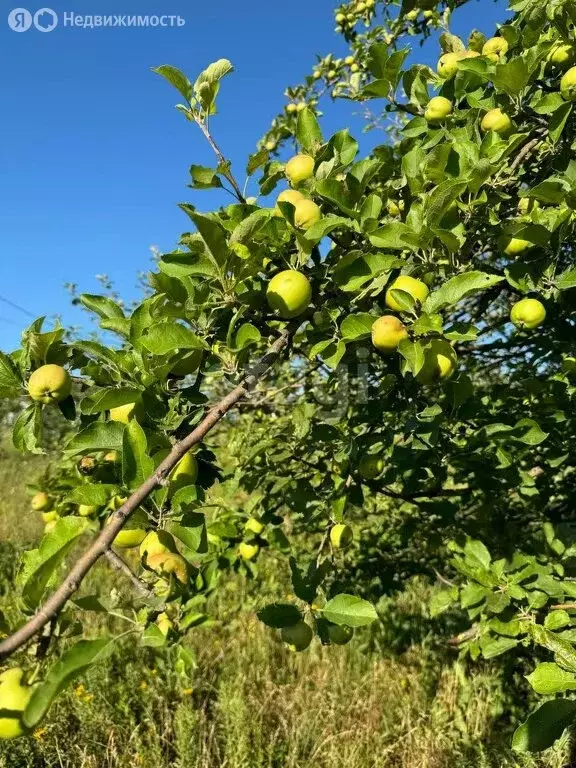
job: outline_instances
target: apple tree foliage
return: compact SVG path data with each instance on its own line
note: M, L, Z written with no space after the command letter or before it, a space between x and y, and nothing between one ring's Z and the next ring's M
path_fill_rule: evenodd
M63 329L45 331L41 319L26 330L20 350L0 356L0 396L22 397L31 373L47 363L66 367L74 376L73 394L57 405L73 430L38 490L48 494L47 531L38 548L25 553L17 580L18 606L1 621L5 636L34 614L61 579L73 554L153 471L170 447L191 431L287 328L291 339L281 359L195 453L199 475L172 476L149 495L125 526L135 537L158 530L172 559L157 566L146 548L127 556L138 589L131 598L80 592L44 626L35 652L19 662L39 681L21 720L33 729L63 686L110 651L118 637L77 640L85 611L126 612L142 645L168 649L183 672L193 663L181 637L209 620L206 600L232 569L256 578L264 549L289 564L293 599L259 608L258 617L298 651L308 646L312 632L325 644L347 642L353 630L376 619L374 601L415 573L441 576L430 613L459 610L471 624L457 639L461 655L474 659L533 651L535 665L527 680L545 701L514 734L514 748L534 752L550 746L576 718L576 691L575 354L576 117L576 11L572 0L516 0L510 19L489 40L474 30L466 42L448 32L455 4L355 1L335 8L336 27L350 46L349 57L322 56L304 83L287 89L289 101L246 164L248 196L212 136L218 92L233 65L219 59L192 81L170 65L155 70L180 92L179 112L205 135L217 155L214 167L191 165L194 202L180 205L190 223L175 249L160 256L145 299L129 312L108 296L83 295L81 301L113 343L68 338ZM320 106L326 95L363 104L371 128L385 128L381 142L365 157L348 129L324 136ZM297 319L285 320L270 308L265 292L272 277L286 269L299 270L311 281L312 303ZM313 172L297 189L320 208L314 221L301 225L297 202L275 200L286 185L285 142L313 159ZM29 400L14 423L14 444L23 451L43 451L42 422L49 407ZM372 325L384 314L400 320L403 337L386 353L372 343ZM408 43L439 31L439 71L415 62ZM511 308L524 298L537 299L546 319L512 324ZM213 212L201 212L201 189L229 190L234 201ZM420 293L391 286L400 275L417 279ZM136 404L124 419L113 409Z

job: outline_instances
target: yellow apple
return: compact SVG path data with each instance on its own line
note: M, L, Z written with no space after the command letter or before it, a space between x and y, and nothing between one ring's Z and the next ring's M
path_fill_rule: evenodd
M155 622L161 633L166 637L170 632L174 626L167 613L160 613Z
M32 696L33 688L22 683L24 673L21 668L16 667L8 670L0 675L0 739L12 739L23 735L27 731L22 721L22 716Z
M560 43L553 47L547 56L547 61L556 66L563 68L570 66L574 61L574 47L570 44L564 44Z
M166 552L162 552L147 557L146 563L147 567L159 575L164 577L173 575L181 584L186 585L189 580L189 570L187 561L178 553Z
M297 190L292 189L288 189L283 191L278 195L276 203L285 202L292 204L294 206L301 200L305 199L303 194Z
M453 105L450 100L442 96L434 96L427 104L424 114L426 121L431 124L438 124L444 121L453 111Z
M293 157L286 163L285 170L286 177L292 186L296 186L312 177L314 170L314 158L309 155L303 154L298 154Z
M407 275L401 275L391 284L386 293L385 298L385 302L387 307L395 311L402 311L402 307L394 298L392 294L392 290L400 290L406 292L417 302L424 303L429 294L429 287L423 282Z
M458 70L458 63L463 57L462 53L454 52L450 52L442 55L438 61L437 66L437 71L440 77L444 79L450 79L454 77Z
M41 367L32 373L28 381L28 391L31 398L35 401L48 405L56 404L64 400L70 396L72 387L72 380L69 374L63 367L53 364L49 364Z
M111 421L120 422L118 423L128 424L130 420L141 417L142 411L140 402L127 403L127 404L111 408L109 412Z
M53 500L47 493L43 492L39 492L34 495L31 500L31 506L34 511L46 511L52 508Z
M286 107L286 111L291 114L293 114L297 112L297 105L294 103L289 103Z
M148 516L145 511L141 509L137 509L131 516L123 528L117 535L114 540L113 544L120 548L132 548L140 546L146 535L146 530L149 524ZM117 503L119 505L114 508L118 509L123 505L118 501L114 502L114 507Z
M501 37L492 37L486 41L482 49L482 55L487 56L492 61L496 63L506 54L509 48L507 41Z
M177 551L175 541L172 535L161 528L160 530L148 532L146 536L140 545L139 553L142 559L159 554Z
M390 315L384 315L376 320L372 326L372 342L375 348L384 353L391 353L395 352L400 342L404 339L408 338L408 332L406 327L397 317Z
M55 528L57 523L57 520L50 520L52 521L47 522L44 527L44 533L47 534L51 533Z
M431 384L451 377L456 369L457 363L456 355L450 343L441 339L434 339L424 353L424 364L417 376L419 382L425 384Z
M305 312L309 305L312 297L312 290L310 282L306 276L295 270L285 270L274 276L268 286L266 295L268 303L271 309L278 312L283 319L290 319L298 316Z
M344 549L351 545L354 537L353 531L351 527L345 524L335 524L330 531L330 541L334 549Z
M258 518L250 517L246 522L244 528L246 532L252 533L258 536L265 530L265 526Z
M118 451L112 451L108 452L104 455L103 460L104 461L108 463L116 463L119 459L119 455Z
M560 90L563 98L568 101L576 101L576 67L571 67L563 76L560 82Z
M493 131L499 135L504 136L512 130L513 126L511 118L499 108L494 108L487 112L482 119L481 124L481 128L484 132Z
M539 300L530 298L524 298L513 305L510 315L510 320L517 328L526 329L534 329L544 322L546 315L546 311L544 306Z
M285 627L281 629L281 639L289 646L291 650L298 652L305 650L310 644L313 638L313 632L309 625L302 621L301 621L291 626Z
M260 547L256 544L250 544L245 542L241 542L238 547L238 553L241 558L248 561L253 559L258 554Z
M384 461L380 456L373 454L365 454L361 459L358 467L358 471L361 477L368 480L377 478L382 472L384 468Z
M295 226L301 229L307 230L321 219L321 210L319 206L311 200L304 198L295 203L294 222Z
M55 510L50 510L41 513L42 521L46 524L53 522L56 522L59 518L58 512Z
M504 236L501 241L503 252L509 256L517 256L530 248L533 244L525 239L508 236Z
M333 624L329 624L327 629L330 642L336 645L345 645L353 638L353 629L349 627Z

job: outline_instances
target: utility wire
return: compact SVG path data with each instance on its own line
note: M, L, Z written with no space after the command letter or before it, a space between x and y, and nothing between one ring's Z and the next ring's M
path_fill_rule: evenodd
M26 309L0 295L0 301L4 303L34 319L36 316L30 312Z

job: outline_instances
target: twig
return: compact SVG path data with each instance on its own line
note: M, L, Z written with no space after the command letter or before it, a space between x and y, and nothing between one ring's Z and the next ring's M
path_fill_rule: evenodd
M473 625L473 626L461 633L453 637L448 640L448 644L452 646L457 646L471 639L476 636L478 628L477 625Z
M550 609L555 610L576 610L576 603L565 603L563 604L558 604L552 605L551 604Z
M140 580L125 561L117 555L114 551L110 549L106 553L106 558L114 569L122 573L127 577L138 593L144 597L149 599L154 597L154 593Z
M154 473L142 484L114 514L109 522L71 569L62 583L32 618L10 636L0 643L0 659L7 658L24 645L46 625L54 615L58 613L80 586L83 580L93 566L109 549L112 543L131 515L147 498L156 488L165 484L168 475L178 462L191 448L200 443L216 424L252 389L289 344L291 337L297 328L293 322L273 344L268 351L243 378L242 382L210 410L202 421L186 438L175 444L168 456L158 467Z
M508 173L512 175L523 161L525 160L535 146L540 143L542 137L536 137L529 141L520 151L510 166Z
M454 587L455 585L454 583L450 581L441 574L435 569L433 569L435 575L438 580L442 583L450 587Z
M222 173L232 186L236 195L236 196L241 203L245 204L246 200L235 179L230 170L230 163L226 160L213 138L206 124L195 111L192 111L195 121L200 128L217 157Z

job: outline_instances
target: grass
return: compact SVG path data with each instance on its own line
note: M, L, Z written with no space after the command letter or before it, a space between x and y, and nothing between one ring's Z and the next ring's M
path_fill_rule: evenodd
M452 656L438 652L420 631L420 642L401 653L387 652L386 643L391 630L359 633L346 648L322 648L316 641L308 653L292 654L254 617L252 586L237 578L229 582L214 607L217 623L191 632L187 643L197 659L194 671L181 673L174 656L141 648L128 637L117 653L57 699L43 725L29 738L0 744L0 768L232 768L561 768L569 764L567 739L541 757L525 759L512 754L508 747L512 725L506 684L491 666L466 668ZM28 509L22 481L40 470L41 462L25 463L4 448L0 460L0 481L5 492L0 505L0 547L4 541L0 570L12 577L17 549L32 542L39 531ZM405 628L417 619L421 624L425 587L415 580L387 612L390 620ZM117 579L103 565L94 576L103 592L117 586ZM267 599L282 596L282 580L271 574L266 583Z

